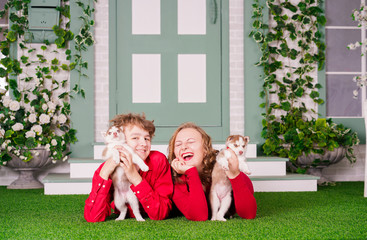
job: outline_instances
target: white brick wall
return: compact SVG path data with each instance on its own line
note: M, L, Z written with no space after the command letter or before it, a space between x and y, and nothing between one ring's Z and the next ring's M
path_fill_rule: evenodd
M95 18L96 22L95 27L95 93L95 142L103 142L103 138L99 132L106 131L109 125L109 43L108 45L109 37L108 39L109 34L108 27L109 23L108 18L108 0L102 0L95 3Z

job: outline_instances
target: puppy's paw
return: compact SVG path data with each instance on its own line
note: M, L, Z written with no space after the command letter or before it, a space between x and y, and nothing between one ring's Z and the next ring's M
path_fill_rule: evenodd
M228 221L223 217L218 217L217 220L220 221Z
M141 222L146 220L140 216L141 217L136 217L136 220Z
M223 164L222 166L221 164L222 169L226 171L230 170L229 169L228 165Z
M243 172L247 175L251 175L252 172L250 171L245 171Z
M141 166L140 168L143 172L147 172L149 169L150 168L146 165Z

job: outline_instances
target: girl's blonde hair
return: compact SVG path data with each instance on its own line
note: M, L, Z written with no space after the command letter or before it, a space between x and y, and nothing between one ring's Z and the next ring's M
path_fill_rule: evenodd
M201 134L203 141L204 154L203 163L204 167L202 172L200 173L200 177L201 181L204 186L208 186L211 181L211 175L213 167L215 163L216 156L218 151L214 149L213 150L211 137L200 127L195 124L196 123L188 122L180 125L176 130L170 139L168 148L169 152L168 155L168 159L171 164L176 157L174 151L175 147L175 143L177 135L180 131L184 129L191 128L197 131ZM174 182L180 182L180 175L176 172L174 170L172 174Z

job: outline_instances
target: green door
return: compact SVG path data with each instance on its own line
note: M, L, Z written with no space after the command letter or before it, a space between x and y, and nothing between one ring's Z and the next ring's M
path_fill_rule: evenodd
M116 0L110 5L115 17L115 22L110 24L114 41L110 47L112 55L111 68L110 95L111 117L117 114L130 112L145 113L148 119L153 120L157 128L155 141L166 143L174 130L183 122L191 121L203 127L217 141L224 140L228 132L228 75L224 76L227 71L223 66L223 61L229 61L224 50L223 45L228 37L224 28L223 3L219 0ZM228 7L224 7L227 11L228 16Z

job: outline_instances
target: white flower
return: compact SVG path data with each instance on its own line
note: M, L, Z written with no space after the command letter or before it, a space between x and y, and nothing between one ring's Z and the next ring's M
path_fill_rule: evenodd
M31 132L32 131L38 134L39 136L42 132L42 127L39 125L35 125L31 128Z
M68 156L66 156L61 160L65 162L68 158Z
M56 107L56 103L55 105L54 103L50 101L50 102L47 103L49 110L50 111L52 112L55 111Z
M14 131L19 131L24 129L24 127L21 123L17 123L13 125L12 128Z
M4 118L5 117L4 114L1 113L0 115L0 119Z
M6 92L6 90L1 88L0 89L0 94L5 94Z
M10 101L9 107L11 111L18 111L20 109L20 105L18 101L12 101L11 103Z
M44 111L47 110L47 106L48 108L47 104L43 104L42 107L42 108Z
M5 142L1 145L2 150L3 149L6 149L7 145Z
M8 146L7 149L9 152L13 149L12 148L11 146Z
M348 45L348 49L353 50L357 49L356 48L356 45L355 45L352 43Z
M49 101L49 98L47 94L45 93L42 94L42 95L46 102Z
M57 161L54 159L52 161L53 164L56 164Z
M46 144L45 146L45 150L49 151L50 149L50 144Z
M0 137L3 137L5 134L5 130L0 128Z
M32 113L33 114L30 114L28 118L29 122L34 123L37 121L37 117L36 114Z
M9 105L12 101L12 99L8 96L3 96L2 99L3 104L5 107L9 107Z
M34 154L35 156L39 156L40 153L37 151L35 151Z
M27 133L26 131L26 135L25 133L26 138L33 137L33 139L36 135L36 133L32 131L28 131Z
M60 114L58 117L58 120L60 124L64 124L67 120L67 118L64 114Z
M64 139L61 143L61 145L64 145L65 143Z
M53 154L55 157L57 154L56 150Z
M41 115L39 119L41 124L48 124L50 121L50 116L49 116L45 114L41 114Z
M57 141L54 139L52 139L51 144L52 146L56 146L57 145Z

